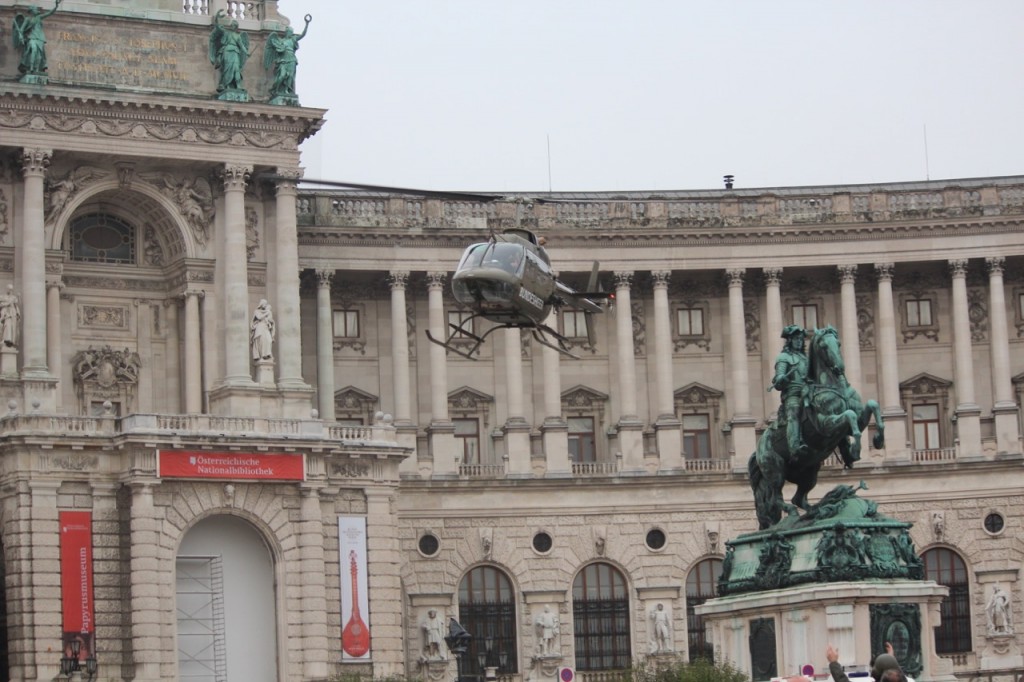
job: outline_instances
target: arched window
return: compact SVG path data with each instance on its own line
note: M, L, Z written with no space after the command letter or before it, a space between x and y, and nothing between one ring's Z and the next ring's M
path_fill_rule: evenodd
M709 558L699 562L691 569L686 582L686 605L689 660L693 661L700 657L713 661L714 655L712 643L706 639L704 618L696 613L696 607L711 598L716 597L717 581L722 569L722 560L715 558Z
M459 622L472 636L469 648L462 658L462 678L484 680L485 667L497 667L499 674L517 673L517 652L515 602L511 581L501 570L490 566L479 566L469 571L461 581L459 589Z
M934 581L949 588L949 594L943 601L941 607L941 625L935 630L936 653L945 654L971 651L971 619L968 574L965 562L955 551L942 547L929 550L922 554L925 579Z
M607 670L620 670L630 668L631 660L629 599L625 578L617 569L605 562L587 565L577 576L573 585L574 641L577 670L584 671Z
M118 217L105 213L92 213L76 217L72 222L70 228L70 252L71 260L88 262L134 264L136 259L136 237L134 228Z

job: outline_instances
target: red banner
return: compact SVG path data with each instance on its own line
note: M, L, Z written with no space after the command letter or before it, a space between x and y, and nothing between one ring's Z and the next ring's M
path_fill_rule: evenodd
M273 453L255 453L160 450L158 454L159 477L176 478L198 478L260 480L276 480L299 481L304 480L304 457L299 454Z
M80 643L79 659L83 660L94 655L93 643L95 630L94 613L93 568L91 511L65 511L59 512L63 647L65 656L72 657L72 642L76 641Z

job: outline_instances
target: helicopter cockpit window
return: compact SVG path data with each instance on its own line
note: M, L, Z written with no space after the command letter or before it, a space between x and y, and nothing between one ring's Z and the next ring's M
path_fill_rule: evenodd
M516 275L520 273L524 258L524 247L520 244L497 242L495 243L479 244L469 247L463 257L458 270L480 267L500 269L510 274Z

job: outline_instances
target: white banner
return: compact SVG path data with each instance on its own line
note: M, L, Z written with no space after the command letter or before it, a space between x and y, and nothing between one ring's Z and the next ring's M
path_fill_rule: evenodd
M343 660L364 660L370 658L370 636L368 608L366 518L361 516L356 517L342 516L339 520L339 552L342 628L342 644Z

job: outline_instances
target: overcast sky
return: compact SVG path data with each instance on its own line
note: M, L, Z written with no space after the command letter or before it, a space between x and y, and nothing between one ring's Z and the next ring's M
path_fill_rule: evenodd
M735 174L737 188L906 181L1024 174L1024 0L619 0L280 0L279 8L300 30L307 11L314 19L299 51L298 90L302 105L329 109L324 129L303 146L306 177L429 189L495 191L582 191L721 188L723 174Z

